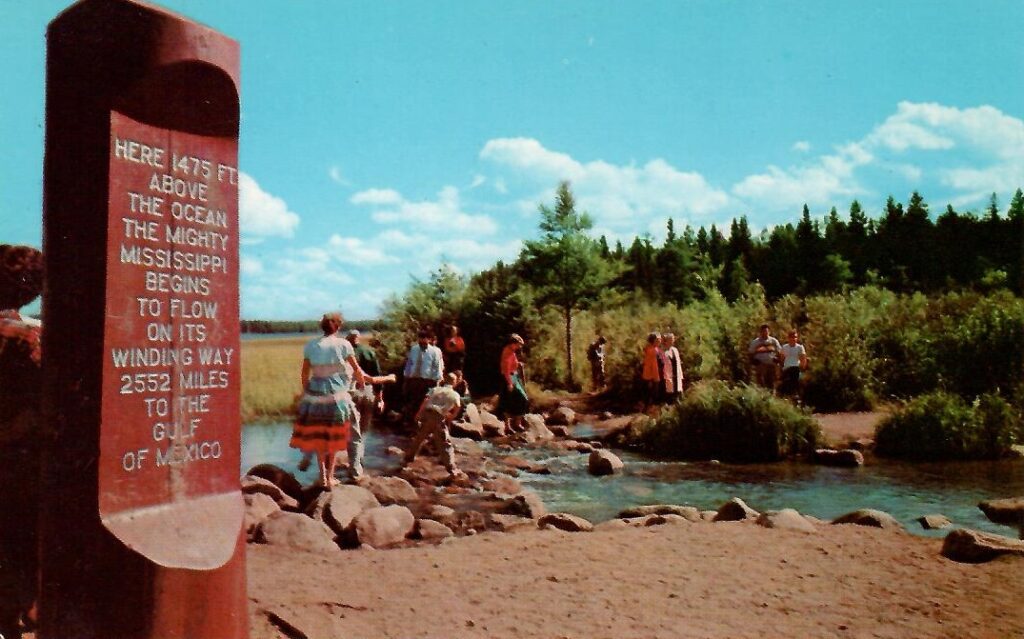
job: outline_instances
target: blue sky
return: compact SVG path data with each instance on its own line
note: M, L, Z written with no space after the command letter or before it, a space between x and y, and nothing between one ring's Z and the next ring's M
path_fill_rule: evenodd
M242 313L245 318L306 319L340 306L350 318L375 317L381 300L447 261L466 274L517 255L521 240L536 232L538 202L549 202L559 179L571 179L579 204L595 217L597 232L626 241L645 232L660 240L668 216L681 225L724 224L745 213L755 229L796 220L805 201L818 216L834 205L844 212L855 197L876 217L889 193L904 201L918 188L937 214L950 202L961 210L982 209L993 191L1004 205L1024 180L1024 52L1016 27L1024 22L1024 2L952 2L369 2L254 0L168 0L162 5L239 39L242 47L241 204L242 228ZM0 0L0 68L7 93L0 108L0 242L40 244L45 26L68 2Z

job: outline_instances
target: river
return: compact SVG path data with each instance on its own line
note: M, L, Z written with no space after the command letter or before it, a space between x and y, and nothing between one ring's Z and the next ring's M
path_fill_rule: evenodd
M631 452L615 451L625 462L624 474L598 478L587 474L587 454L555 454L543 449L518 449L515 455L544 463L551 471L551 475L520 474L519 481L539 495L551 512L569 512L597 522L613 518L626 507L648 504L682 504L712 510L731 497L739 497L759 512L789 507L825 520L863 507L888 511L916 535L944 536L948 530L925 531L914 521L917 517L940 512L959 526L980 529L1015 537L1015 530L989 522L977 507L980 500L1024 495L1024 461L933 463L913 463L879 460L857 469L833 468L793 462L746 465L654 461ZM312 469L300 474L295 468L301 454L287 446L292 428L287 422L246 424L242 440L242 472L259 463L272 463L295 473L303 483L312 482L317 473ZM387 433L370 433L367 439L366 467L371 471L396 468L397 460L384 452L388 446L403 444L401 438ZM502 454L485 442L480 443L487 454L495 457Z

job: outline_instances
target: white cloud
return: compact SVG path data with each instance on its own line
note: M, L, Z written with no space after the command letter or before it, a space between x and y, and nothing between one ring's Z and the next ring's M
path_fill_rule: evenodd
M373 266L397 262L397 258L389 255L375 246L369 244L358 238L350 237L343 237L337 233L329 238L328 244L334 251L333 256L336 260L342 263L360 266Z
M289 210L288 206L284 200L268 193L261 188L254 178L243 172L239 172L239 207L240 225L243 236L260 238L269 236L292 237L295 229L299 225L300 219L299 215Z
M350 183L341 171L340 167L336 166L331 166L328 171L328 174L331 180L340 185L344 186L348 186Z
M792 150L804 153L809 152L811 148L810 142L804 140L798 141L793 144Z
M861 144L847 144L837 149L834 154L820 156L815 163L785 169L775 166L767 167L766 172L748 176L735 185L732 190L733 194L748 201L757 208L782 209L794 208L805 203L812 205L825 205L833 203L837 198L854 195L862 191L854 176L856 169L871 162L874 158Z
M390 189L377 189L375 188L362 191L355 194L350 198L350 202L354 204L387 205L398 203L402 201L402 197L397 191Z
M375 195L368 198L351 199L355 204L369 204L378 208L371 214L372 219L378 223L399 224L414 228L443 229L447 232L467 232L486 235L493 234L497 229L496 221L485 215L471 214L463 212L458 189L452 186L446 186L439 192L436 200L413 202L405 200L397 191L386 190L389 202Z
M240 271L242 275L257 275L263 272L262 262L258 259L242 255L240 259Z
M653 216L704 216L724 208L731 202L728 194L710 185L700 173L681 171L662 159L654 159L641 166L614 164L600 160L582 163L565 154L547 149L537 140L526 138L503 138L487 141L480 153L481 159L516 170L521 176L545 186L544 194L539 198L520 200L516 205L522 213L534 213L539 202L550 204L554 185L561 180L569 180L580 209L589 212L599 224L622 227L643 223Z
M474 189L482 185L486 182L486 178L482 175L477 174L474 177L468 189Z

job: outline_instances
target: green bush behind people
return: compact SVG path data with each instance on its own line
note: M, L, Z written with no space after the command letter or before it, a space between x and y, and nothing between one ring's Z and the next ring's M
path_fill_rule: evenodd
M806 412L786 401L778 399L759 387L743 384L732 386L720 381L706 381L693 386L680 402L664 409L658 418L635 431L633 443L651 454L680 459L704 460L713 459L733 463L771 462L812 452L821 442L820 428L815 420Z

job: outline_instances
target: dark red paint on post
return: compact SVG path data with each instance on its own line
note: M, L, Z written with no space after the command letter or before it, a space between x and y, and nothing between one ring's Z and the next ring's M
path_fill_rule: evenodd
M44 192L44 252L47 260L43 342L49 436L43 474L46 502L42 503L40 637L239 638L247 636L242 497L237 479L240 471L238 248L238 44L221 34L157 7L132 0L82 0L58 16L48 29L46 144Z

